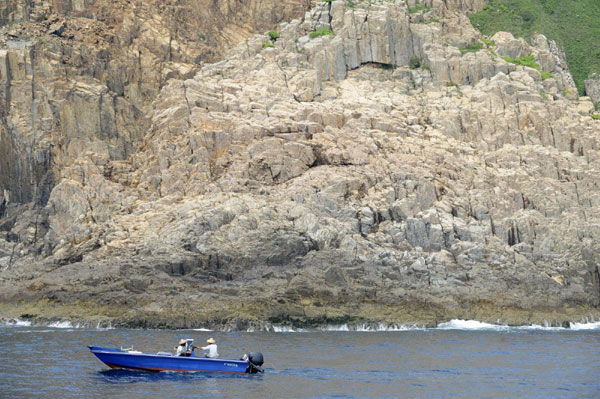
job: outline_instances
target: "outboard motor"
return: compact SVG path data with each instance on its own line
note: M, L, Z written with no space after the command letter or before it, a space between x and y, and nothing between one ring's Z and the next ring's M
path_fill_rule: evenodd
M261 366L263 365L264 361L262 353L258 352L250 352L249 354L244 356L245 358L246 356L249 362L247 372L252 373L250 374L260 373L264 372L264 370Z

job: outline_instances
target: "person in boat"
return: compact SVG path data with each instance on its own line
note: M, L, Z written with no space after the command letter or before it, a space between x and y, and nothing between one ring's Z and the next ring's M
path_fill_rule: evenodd
M209 358L215 358L219 356L218 352L217 351L217 345L215 339L211 337L207 341L208 345L204 347L200 347L200 349L204 350L208 350L208 352L205 356Z
M175 356L190 356L190 354L187 349L187 340L183 339L181 339L177 347L175 347L175 352L176 350Z

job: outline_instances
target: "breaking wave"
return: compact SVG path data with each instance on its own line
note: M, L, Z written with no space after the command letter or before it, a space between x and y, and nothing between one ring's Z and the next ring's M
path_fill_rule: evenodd
M425 330L425 327L413 325L401 325L381 323L373 324L368 324L364 324L350 325L346 324L338 325L329 325L311 328L295 328L287 326L273 325L271 331L284 333L295 332L325 331L329 331L333 332L337 331L346 332L380 332L403 331L408 331Z
M110 322L79 322L74 324L70 321L57 321L45 323L41 322L32 323L32 321L15 319L0 320L0 326L11 327L48 327L54 329L93 329L104 330L115 329ZM55 330L46 330L50 332ZM37 332L43 332L42 330Z
M405 331L424 330L425 327L414 325L399 325L393 324L379 323L377 324L365 324L355 325L327 326L321 329L323 331L347 331L370 332L398 331Z
M291 327L285 326L280 326L274 325L273 327L272 325L273 332L283 333L292 332L298 332L299 330L300 329L295 329Z
M569 323L569 327L563 327L553 326L547 322L543 325L510 326L501 324L492 324L481 322L474 320L464 320L456 319L445 323L441 323L435 328L438 330L473 330L486 331L484 330L499 331L528 330L564 331L596 330L600 330L600 322Z
M474 320L465 320L455 319L448 322L440 323L435 329L442 330L505 330L511 328L505 325L497 325L481 322Z
M564 331L600 330L600 322L571 322L568 327L562 327L552 326L549 322L542 325L509 326L504 324L493 324L482 322L475 320L465 320L455 319L448 322L440 323L436 328L427 328L423 326L411 325L401 325L380 323L378 324L368 324L350 325L346 324L338 325L330 325L312 328L295 328L287 326L274 325L268 330L279 333L308 332L312 331L371 332L417 331L432 330L454 330L477 331L516 331L531 330Z
M48 324L48 327L59 328L64 329L62 328L67 329L80 328L79 324L76 324L74 327L73 324L71 322L67 321L58 321L60 322L55 322Z
M69 321L58 321L45 325L49 327L60 329L91 329L106 330L115 329L110 322L106 323L98 322L96 324L84 322L79 322L74 324Z
M249 328L246 332L267 331L279 333L313 332L391 332L437 330L493 331L515 331L534 330L557 331L600 331L600 321L571 322L568 327L553 326L550 322L542 325L509 326L501 323L493 324L472 320L455 319L439 324L433 328L415 325L404 325L381 323L347 324L318 326L309 328L299 328L282 325L271 325ZM115 328L108 322L84 322L58 321L43 323L17 319L0 319L0 327L44 327L53 329L48 331L54 331L58 329L87 329L107 330ZM206 328L198 328L191 331L205 332L216 331Z
M570 323L570 329L575 330L600 330L600 322L593 322L589 323Z
M0 325L5 326L28 327L32 324L30 321L26 321L17 319L11 319L9 320L0 320Z

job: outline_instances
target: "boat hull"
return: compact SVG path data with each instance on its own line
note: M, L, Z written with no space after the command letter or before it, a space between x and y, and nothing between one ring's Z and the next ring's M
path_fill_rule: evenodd
M112 348L106 348L91 346L90 350L97 358L108 366L114 369L125 369L151 371L211 372L217 372L237 374L243 374L249 371L249 362L235 359L213 358L209 358L194 356L176 356L169 354L161 354L136 352Z

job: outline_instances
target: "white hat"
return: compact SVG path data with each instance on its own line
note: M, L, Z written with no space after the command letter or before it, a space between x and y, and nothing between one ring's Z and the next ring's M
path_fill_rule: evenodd
M210 344L214 344L217 342L212 338L213 337L209 338L206 342Z

